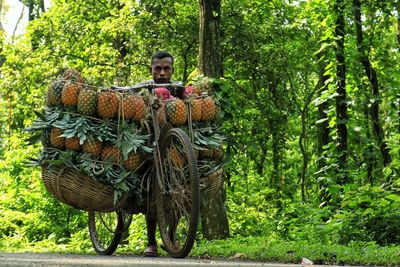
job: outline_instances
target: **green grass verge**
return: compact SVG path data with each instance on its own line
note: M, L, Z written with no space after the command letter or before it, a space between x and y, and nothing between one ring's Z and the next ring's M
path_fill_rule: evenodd
M400 246L380 247L373 243L360 243L354 242L347 245L329 244L322 244L303 242L290 242L271 240L266 237L250 237L246 238L232 238L223 240L205 241L198 241L194 246L190 254L191 258L199 258L233 260L240 260L264 262L293 263L299 264L304 257L310 260L315 264L349 265L399 266L400 262ZM26 252L59 253L95 254L90 242L88 235L84 233L78 233L67 242L63 243L50 239L38 242L28 242L22 236L7 237L3 237L0 242L0 250L10 252ZM135 235L131 234L128 244L120 245L115 253L118 254L141 256L144 249L145 245L144 236ZM160 250L161 256L168 256L165 252Z
M205 241L197 244L192 251L191 256L231 259L239 259L270 262L289 263L301 263L302 259L306 258L317 264L358 265L377 265L384 266L400 264L400 246L380 247L372 243L351 243L346 246L338 244L334 245L299 242L271 241L267 238L263 237L253 237L249 238L234 238L226 240Z

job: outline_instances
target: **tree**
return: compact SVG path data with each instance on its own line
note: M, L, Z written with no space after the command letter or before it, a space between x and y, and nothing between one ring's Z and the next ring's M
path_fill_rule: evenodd
M379 101L380 95L379 88L379 84L377 74L368 57L367 52L367 48L363 36L362 25L361 16L362 18L361 9L361 4L360 0L353 0L354 20L355 20L357 47L359 54L359 59L364 68L367 77L369 81L371 92L371 102L369 112L373 128L374 135L376 139L377 145L379 146L383 159L383 163L386 167L391 161L390 149L389 149L385 140L384 139L384 134L381 123L379 107L380 107Z
M199 30L199 68L200 72L206 76L216 78L220 78L222 75L222 63L220 41L220 13L221 11L220 0L199 0L199 19L200 23Z
M28 7L28 20L31 21L35 20L35 19L40 17L41 13L45 12L45 9L44 0L19 0L21 3Z
M3 49L3 45L5 32L2 23L0 19L0 69L3 64L5 60L5 58L3 54L2 55ZM0 0L0 17L3 11L3 2L4 1ZM1 68L0 70L0 76L1 74Z
M57 221L54 216L68 220L56 203L49 208L50 199L42 197L45 190L39 188L40 176L24 165L25 158L34 154L32 149L22 145L21 130L33 120L32 110L42 109L46 87L62 67L77 68L92 86L106 87L111 84L128 85L147 79L149 59L155 50L169 50L176 58L174 79L185 80L196 67L209 77L220 77L217 92L225 115L222 127L229 140L228 151L232 151L232 161L225 166L227 174L225 187L229 234L242 236L273 235L298 239L312 237L348 240L386 242L398 237L399 207L394 186L398 184L399 154L399 131L400 63L398 50L400 46L399 1L370 0L367 5L362 2L361 26L362 41L358 40L352 1L343 0L271 1L249 0L199 1L193 6L193 0L77 0L73 1L55 0L45 13L40 13L39 0L22 0L27 6L34 3L33 20L28 23L27 34L13 38L14 44L3 43L1 55L6 59L1 67L0 92L0 133L1 137L0 158L1 194L7 196L0 201L5 215L1 221L0 234L8 237L24 232L29 241L45 238L51 234L46 225L53 226L58 238L64 238L66 221ZM392 160L385 166L373 126L372 113L377 106L375 112ZM40 219L26 219L21 225L16 212ZM328 236L313 226L327 224ZM375 96L372 90L374 74L379 86ZM339 207L338 193L345 198ZM208 212L220 214L218 207ZM21 191L34 183L34 189ZM203 24L198 23L202 11ZM76 218L70 217L71 227ZM220 223L209 220L208 225Z
M318 156L317 165L318 170L322 170L326 166L327 162L326 157L326 147L331 141L329 135L330 131L329 126L329 118L327 114L328 109L330 104L328 99L324 99L319 103L317 104L318 112L317 116L318 120L317 140L317 158ZM319 69L318 74L319 97L321 97L323 91L327 90L326 84L329 79L329 75L325 74L326 68L326 63L322 60L323 54L321 53L317 53L319 65L318 68ZM329 196L326 192L328 185L324 179L321 179L318 183L319 197L320 195L321 202L325 201L329 201Z
M199 30L199 72L207 77L216 78L220 78L222 74L222 62L220 50L220 0L199 0L199 19L200 23ZM223 187L213 197L209 197L205 194L202 194L202 201L201 205L202 213L202 218L203 236L209 240L229 237L229 226L228 222Z
M348 182L347 167L347 157L348 153L347 142L348 135L347 131L348 115L347 117L346 80L346 73L345 50L345 20L344 15L345 5L345 1L341 0L336 0L335 4L336 22L335 30L336 44L335 52L336 58L336 90L337 94L336 101L336 116L337 138L337 142L339 165L338 171L339 171L338 185L343 185Z

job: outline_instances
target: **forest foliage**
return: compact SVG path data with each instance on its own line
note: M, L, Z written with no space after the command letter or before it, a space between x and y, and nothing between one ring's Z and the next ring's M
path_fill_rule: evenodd
M225 186L230 230L232 237L269 236L292 240L322 241L336 244L346 244L352 241L372 242L383 245L398 244L400 240L400 56L399 4L395 1L319 0L297 1L221 0L221 50L223 65L223 77L216 81L225 116L223 129L228 138L226 150L233 158L228 165ZM40 180L40 169L29 166L29 159L38 153L40 147L26 144L28 134L24 130L35 118L34 111L43 109L46 87L62 68L77 68L90 83L100 87L131 85L149 78L148 68L150 56L156 50L167 50L175 56L175 79L188 83L197 74L199 32L198 3L192 0L142 0L138 1L120 0L53 0L50 8L30 21L25 34L12 39L1 34L0 111L0 234L5 237L24 236L30 243L51 238L63 244L86 227L84 215L55 201L45 190Z

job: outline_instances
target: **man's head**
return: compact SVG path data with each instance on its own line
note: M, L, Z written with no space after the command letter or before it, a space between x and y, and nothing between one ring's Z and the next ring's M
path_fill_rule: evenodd
M173 66L174 60L173 56L169 53L160 51L162 52L158 52L154 53L151 59L151 63L150 72L152 76L155 83L169 83L173 74L174 70Z

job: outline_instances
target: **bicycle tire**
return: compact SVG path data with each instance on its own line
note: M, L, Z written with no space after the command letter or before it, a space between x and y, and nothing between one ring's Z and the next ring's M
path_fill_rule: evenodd
M110 255L114 253L118 246L122 238L123 232L128 229L130 224L132 220L132 214L126 213L122 211L117 211L113 212L88 212L88 225L90 238L93 246L98 255Z
M163 242L163 247L173 258L184 258L189 254L193 246L195 240L199 218L200 200L199 183L196 159L192 145L188 137L184 131L178 128L172 128L162 137L162 141L160 145L161 171L163 181L155 179L155 197L157 217L161 238Z

